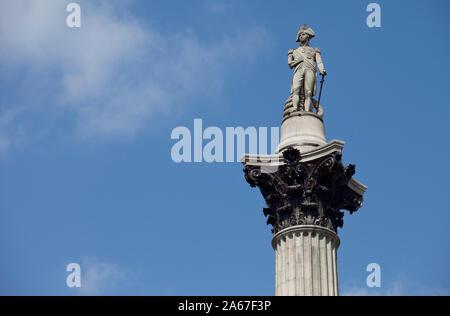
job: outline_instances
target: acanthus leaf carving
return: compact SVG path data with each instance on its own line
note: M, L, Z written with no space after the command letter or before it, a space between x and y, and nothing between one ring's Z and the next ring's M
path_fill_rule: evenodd
M361 207L363 198L348 187L348 183L355 172L355 165L343 166L340 153L336 152L312 162L302 162L299 150L289 146L283 153L284 163L274 173L263 173L260 166L246 164L244 168L245 177L250 186L259 188L268 206L264 210L264 214L267 218L267 224L272 225L272 232L276 233L285 228L297 225L317 225L337 231L337 228L342 227L344 213L340 211L344 209L353 213Z

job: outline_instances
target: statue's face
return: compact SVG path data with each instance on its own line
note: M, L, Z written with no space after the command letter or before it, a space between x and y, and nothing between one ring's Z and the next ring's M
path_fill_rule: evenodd
M309 35L305 33L301 33L299 37L301 43L307 42L309 39Z

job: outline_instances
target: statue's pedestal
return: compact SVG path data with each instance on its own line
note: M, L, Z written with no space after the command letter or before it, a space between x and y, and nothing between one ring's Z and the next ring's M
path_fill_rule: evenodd
M307 152L313 150L318 147L326 144L325 130L322 118L316 114L311 112L303 112L299 111L297 112L292 112L284 117L281 127L280 134L280 143L277 149L277 153L282 151L290 146L299 149L301 153Z

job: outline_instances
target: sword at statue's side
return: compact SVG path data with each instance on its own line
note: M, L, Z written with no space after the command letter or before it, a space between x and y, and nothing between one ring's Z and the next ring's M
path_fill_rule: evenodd
M324 81L325 81L324 79L325 75L322 75L322 78L320 82L320 88L318 100L316 110L318 113L319 109L320 103L322 91Z

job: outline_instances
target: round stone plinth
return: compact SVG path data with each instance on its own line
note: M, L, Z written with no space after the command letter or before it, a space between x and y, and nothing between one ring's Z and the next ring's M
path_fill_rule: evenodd
M297 148L302 152L310 151L322 145L326 144L325 130L322 118L315 113L309 112L296 111L291 113L284 118L281 126L280 137L280 143L277 149L277 153L281 152L285 149L290 146Z
M340 242L338 235L333 231L323 227L312 225L301 225L287 228L275 234L272 240L272 245L275 251L275 296L339 296L337 265L337 252Z

